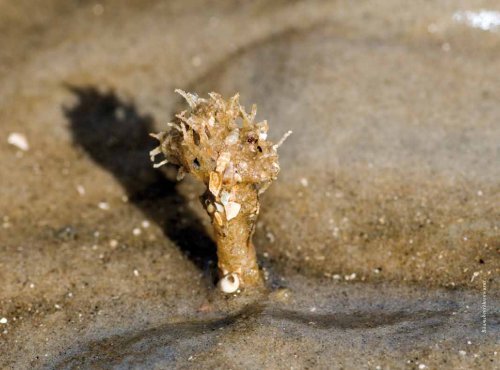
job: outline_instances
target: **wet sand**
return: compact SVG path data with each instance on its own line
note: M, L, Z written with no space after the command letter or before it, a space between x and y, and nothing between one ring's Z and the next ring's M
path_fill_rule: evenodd
M460 11L500 10L494 1L440 2L361 2L301 1L211 2L209 7L195 0L179 2L141 1L75 2L47 1L36 6L30 1L0 3L0 320L0 368L378 368L493 368L498 365L499 308L500 100L500 29L482 30L462 20ZM173 169L153 170L146 152L156 144L147 133L161 130L184 104L173 88L204 94L213 90L229 95L239 90L243 105L258 104L258 118L269 120L271 137L277 139L290 128L294 133L280 150L281 178L264 194L255 241L270 293L260 296L221 297L214 289L216 262L209 221L197 200L203 189L188 178L177 184ZM13 131L26 135L30 148L24 152L6 142ZM486 334L483 325L483 303L487 308Z

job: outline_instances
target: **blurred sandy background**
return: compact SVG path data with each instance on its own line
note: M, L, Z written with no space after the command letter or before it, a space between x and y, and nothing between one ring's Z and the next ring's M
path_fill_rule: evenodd
M497 366L500 232L500 7L497 1L197 1L0 1L0 320L0 368L216 368L486 368ZM271 137L276 139L289 129L295 131L280 151L281 177L264 195L255 242L273 294L269 298L245 307L234 298L227 301L213 293L214 250L207 218L197 201L202 189L188 178L177 185L170 172L152 170L147 153L154 143L146 134L162 129L184 104L173 88L204 94L213 90L228 96L240 91L242 104L258 104L258 118L269 120ZM28 149L7 143L15 132L27 140ZM483 296L487 296L487 333L483 333Z

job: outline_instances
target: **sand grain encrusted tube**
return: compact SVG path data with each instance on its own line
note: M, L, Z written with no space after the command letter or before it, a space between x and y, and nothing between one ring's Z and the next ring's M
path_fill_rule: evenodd
M207 100L181 90L176 90L189 104L190 110L176 115L176 120L168 124L169 128L166 132L151 135L160 141L160 145L150 152L153 162L158 155L164 155L161 161L153 166L158 167L169 162L179 166L178 179L182 179L186 173L192 174L206 185L207 189L200 199L211 218L216 237L219 274L221 275L220 287L224 292L231 293L242 287L258 286L262 284L262 278L258 268L255 250L251 240L259 211L259 197L277 177L279 169L277 150L283 140L275 144L267 140L268 125L266 121L254 123L256 111L255 104L249 114L240 104L238 93L227 101L218 94L212 92ZM288 132L285 138L292 132Z

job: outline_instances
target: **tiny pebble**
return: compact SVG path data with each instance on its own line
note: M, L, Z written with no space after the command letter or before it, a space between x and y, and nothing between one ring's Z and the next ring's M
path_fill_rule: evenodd
M465 356L466 355L466 351L462 350L460 350L459 353L461 356Z
M308 179L306 178L302 178L301 177L300 182L303 187L307 187L308 185Z
M275 239L274 235L270 232L268 232L267 231L266 236L270 243L274 243Z
M118 241L114 239L111 239L109 243L110 247L115 248L118 246Z
M427 366L424 364L419 364L419 369L425 369Z
M354 280L356 277L356 273L351 273L353 274L347 275L345 276L345 280Z
M141 226L144 228L149 228L150 224L151 223L147 220L143 220L145 221L142 221Z
M0 319L0 324L7 324L8 321L7 318L3 317Z
M138 236L142 233L141 229L139 228L134 228L132 232L133 232L133 235Z
M99 202L98 205L99 208L103 210L109 210L110 208L109 204L106 202Z
M76 188L77 191L80 196L84 196L86 192L85 188L81 185L77 185Z
M14 132L10 134L9 134L7 142L8 142L8 144L12 145L23 151L28 151L29 149L29 144L24 134Z
M139 272L136 268L133 272L134 276L138 277L139 276Z

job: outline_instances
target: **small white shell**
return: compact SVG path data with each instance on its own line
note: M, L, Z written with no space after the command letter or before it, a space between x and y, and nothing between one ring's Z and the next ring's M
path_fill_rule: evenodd
M211 172L209 176L209 189L212 194L217 197L220 191L222 184L221 176L217 173L215 172Z
M226 145L233 145L237 143L239 139L239 130L240 129L236 128L235 129L231 131L229 135L226 137L225 142Z
M221 203L225 206L229 201L231 197L231 193L226 190L222 190L220 193L220 195Z
M239 278L237 273L231 273L226 275L220 280L219 285L222 292L227 293L233 293L237 291L239 287L240 283Z
M23 151L28 151L29 149L29 144L27 139L25 135L18 133L14 132L14 133L9 134L7 142L8 142L8 144L12 145Z
M266 120L263 121L256 124L256 125L258 128L259 136L259 140L264 141L267 139L267 134L269 126Z
M226 181L232 181L234 176L234 166L232 162L229 162L223 174L223 180Z
M219 212L215 212L214 215L214 219L215 217L216 223L220 226L224 225L223 224L223 222L221 214Z
M215 202L215 206L217 210L219 213L223 213L224 211L223 205L222 205L219 203Z
M227 221L228 221L236 217L238 214L241 208L241 206L239 203L233 202L226 202L228 203L224 205L225 209L226 217Z
M221 173L224 171L231 158L231 154L228 152L222 152L218 158L217 161L216 168L216 172Z

